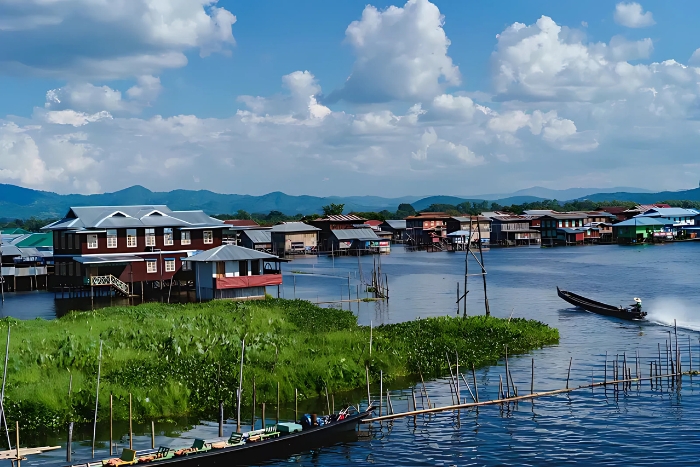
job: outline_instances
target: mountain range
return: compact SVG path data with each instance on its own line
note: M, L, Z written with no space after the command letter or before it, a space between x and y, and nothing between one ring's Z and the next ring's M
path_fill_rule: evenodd
M465 201L480 202L486 200L503 205L518 204L546 199L570 200L583 198L598 201L612 200L631 201L647 204L669 199L700 200L700 188L681 191L652 193L646 190L631 188L596 189L574 188L566 190L550 190L539 186L509 194L497 195L480 195L464 197L444 196L386 198L373 196L326 197L306 196L294 196L279 192L274 192L259 196L216 193L204 190L175 190L168 192L153 192L141 186L133 186L116 192L89 195L71 194L65 195L30 189L8 184L0 184L0 218L8 219L36 217L41 218L61 218L71 206L102 205L166 204L173 210L190 210L201 209L210 214L232 214L241 209L251 213L267 213L274 210L290 215L299 213L308 214L321 212L321 207L330 203L345 204L345 212L356 211L395 211L400 203L410 203L418 210L424 209L433 204L458 204Z

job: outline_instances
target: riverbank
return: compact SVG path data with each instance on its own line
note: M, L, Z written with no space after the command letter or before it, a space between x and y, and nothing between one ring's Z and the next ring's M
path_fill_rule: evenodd
M92 312L73 313L53 321L4 319L0 321L0 334L11 324L11 342L5 407L8 420L20 420L21 425L28 428L46 428L62 426L67 420L90 420L93 411L100 339L103 343L102 373L100 387L100 418L108 418L108 396L113 393L115 419L126 419L128 415L128 395L132 392L134 416L141 420L188 416L206 416L215 413L222 398L228 412L232 407L237 386L242 337L246 340L243 389L243 405L251 404L253 377L256 383L257 402L275 403L278 381L283 402L293 401L295 388L299 390L300 398L315 397L328 389L331 394L365 386L365 366L369 366L371 379L377 382L382 369L385 381L422 372L424 377L442 375L447 371L444 352L459 352L461 364L480 366L496 363L507 344L510 353L522 352L558 342L558 331L536 321L520 319L438 317L382 326L372 329L372 351L369 355L370 328L357 325L357 319L350 311L319 307L307 301L270 299L256 302L215 302L181 305L147 304L134 307L114 307Z

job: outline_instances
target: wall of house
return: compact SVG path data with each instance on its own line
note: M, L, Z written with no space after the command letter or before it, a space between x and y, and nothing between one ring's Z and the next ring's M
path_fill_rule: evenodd
M113 248L107 248L107 232L97 232L97 248L88 248L87 239L87 233L73 233L69 231L54 231L54 255L116 254L142 253L147 251L144 228L137 228L136 233L136 247L127 247L127 229L117 229L117 245ZM164 228L155 228L155 246L147 248L158 249L165 251L192 250L205 250L220 246L222 242L222 229L203 229L189 230L191 239L189 244L182 244L182 231L176 228L173 229L173 245L164 245ZM204 230L212 231L212 243L204 244Z

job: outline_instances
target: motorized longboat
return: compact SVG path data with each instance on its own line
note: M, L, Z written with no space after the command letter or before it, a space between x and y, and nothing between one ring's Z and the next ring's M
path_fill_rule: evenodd
M562 290L557 287L558 296L569 303L592 313L619 318L626 320L644 320L648 313L642 310L641 299L637 298L633 299L634 303L627 307L609 305L596 301L587 298L568 291Z
M179 448L164 447L139 451L124 449L120 458L72 463L70 467L117 467L140 464L151 464L155 466L182 467L245 466L276 459L283 459L292 455L336 443L343 434L355 430L360 421L372 415L373 406L363 411L342 411L321 425L305 427L294 423L284 423L268 425L264 428L241 434L234 432L229 439L209 442L197 438L191 447Z

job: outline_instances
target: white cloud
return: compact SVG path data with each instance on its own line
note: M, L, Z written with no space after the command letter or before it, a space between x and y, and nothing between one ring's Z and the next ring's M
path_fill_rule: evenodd
M583 43L581 38L555 23L550 17L542 16L533 26L515 23L499 35L496 50L492 55L494 86L499 100L593 102L634 98L651 88L684 95L697 93L696 83L700 75L700 69L685 66L673 60L648 64L631 64L627 60L649 57L653 45L650 39L632 42L616 36L608 43Z
M433 127L428 127L422 134L417 150L412 153L412 159L418 163L413 163L414 168L421 170L448 168L461 165L467 167L471 167L485 164L485 160L483 156L478 156L465 145L455 143L439 138Z
M232 33L232 26L236 20L235 16L225 9L216 6L216 0L137 0L108 2L104 0L25 0L0 3L0 69L7 73L29 74L74 80L115 79L157 74L164 69L182 67L188 62L184 52L197 49L203 55L225 50L235 43Z
M616 5L614 14L614 18L617 23L630 28L640 28L650 26L655 24L652 13L648 11L644 13L642 7L639 3L633 2L628 3L622 2Z
M102 111L92 114L76 111L69 109L67 110L49 111L45 113L45 118L47 122L62 125L71 125L75 127L86 125L90 123L105 119L110 119L113 117L108 112Z
M138 77L137 83L125 92L128 99L124 99L121 92L106 86L98 86L88 83L72 83L57 89L49 90L46 95L45 108L52 110L63 110L67 109L80 111L93 112L105 111L114 112L137 112L155 100L162 89L159 78L147 75Z
M239 96L238 101L244 104L249 110L242 110L238 113L249 121L258 122L289 123L293 122L302 123L317 123L332 113L328 107L318 103L316 96L322 91L313 74L308 71L296 71L282 77L283 86L290 92L285 95L277 95L269 98L258 96Z
M450 43L443 29L443 18L436 6L427 0L409 0L402 8L393 6L381 11L370 5L366 6L360 20L352 22L346 30L346 41L352 46L356 59L351 74L342 88L330 94L326 100L332 102L342 99L350 102L367 103L397 100L426 100L443 92L445 85L460 85L460 71L447 54Z

